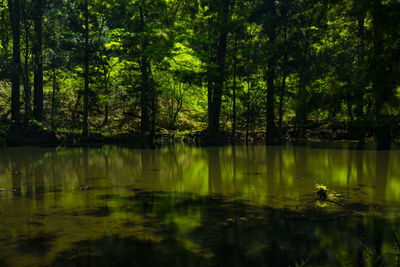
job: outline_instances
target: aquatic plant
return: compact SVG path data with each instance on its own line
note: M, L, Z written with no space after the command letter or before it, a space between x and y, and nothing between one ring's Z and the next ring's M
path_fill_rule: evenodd
M337 205L347 210L352 214L355 212L350 208L343 204L333 199L331 199L332 195L334 198L335 194L328 194L328 189L326 185L316 183L315 187L316 197L316 198L310 201L296 206L296 209L301 206L306 205L304 204L317 203L318 207L323 207L327 206L322 202L329 202Z
M327 192L328 190L326 186L322 184L316 184L315 186L317 197L320 200L326 200L327 198Z

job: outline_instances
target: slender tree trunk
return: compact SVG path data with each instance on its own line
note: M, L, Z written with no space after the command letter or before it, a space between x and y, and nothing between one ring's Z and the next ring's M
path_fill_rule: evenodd
M232 132L232 140L235 140L236 132L236 80L237 56L237 45L238 41L237 39L237 35L235 35L234 57L233 62L233 113Z
M266 139L266 144L278 144L278 135L275 122L275 109L274 111L275 99L274 93L275 67L276 61L275 56L271 56L268 61L267 82L267 108L266 106L267 114ZM270 30L269 38L270 44L274 43L276 37L275 28Z
M141 78L142 78L141 85L141 94L140 98L141 112L141 127L142 145L146 146L147 145L151 147L154 145L155 117L155 108L155 94L152 88L153 85L150 80L151 74L151 69L150 65L149 58L143 54L142 54L140 60ZM139 6L140 18L140 31L143 32L145 31L145 27L144 14L143 7ZM148 44L148 40L144 40L142 44L142 53L146 50Z
M33 48L34 60L35 65L34 68L34 116L36 120L42 122L43 120L43 66L42 43L42 28L43 16L44 0L34 0L35 10L34 22L35 34L35 40Z
M29 120L30 120L32 116L31 99L31 88L29 82L29 35L30 25L28 25L28 22L26 14L26 1L24 1L24 6L20 9L22 9L22 14L24 23L25 37L25 51L24 66L23 77L22 82L23 80L24 94L24 124L26 125Z
M312 21L310 19L307 32L306 33L306 38L302 57L301 64L299 72L299 87L297 97L296 118L296 127L299 135L302 136L304 133L304 124L307 118L307 112L306 101L307 93L306 86L308 81L308 77L306 81L306 74L308 70L308 56L310 44L311 40L310 35Z
M377 149L389 149L391 145L391 136L390 127L388 127L389 122L387 117L384 113L384 106L387 100L387 95L390 95L390 88L387 83L386 76L387 78L387 70L383 56L384 50L384 37L385 27L382 22L384 14L382 3L382 0L375 0L372 12L373 29L374 35L372 63L371 65L372 87L375 100L375 117L377 125L376 130Z
M58 85L57 84L57 71L54 67L53 73L52 96L51 114L51 127L54 131L55 127L55 113L56 109L55 96Z
M277 144L280 142L275 122L275 74L276 56L272 50L269 60L268 58L267 83L267 96L266 119L267 123L266 128L266 144ZM273 47L276 39L276 34L277 24L273 21L268 25L267 32L269 40L269 44ZM274 0L268 0L267 3L270 10L268 11L272 17L276 16L276 5Z
M250 97L251 83L249 75L247 78L248 87L247 94L247 107L246 129L246 143L247 145L249 141L249 137L250 119Z
M154 82L151 65L149 59L147 63L148 64L148 68L150 89L150 101L151 106L150 115L150 127L151 125L150 132L150 142L149 144L152 148L154 144L153 144L155 136L156 116L157 112L156 101L157 96L156 95Z
M296 102L296 111L295 115L296 127L300 135L302 132L303 126L305 118L304 104L305 92L304 77L303 70L299 72L298 90Z
M149 83L148 62L148 60L146 56L142 56L141 58L141 62L140 66L142 79L141 86L141 96L140 100L141 106L141 131L142 135L146 135L149 134L151 126L150 119L150 96L149 91L150 87Z
M364 30L365 32L364 24L365 20L364 16L361 16L357 19L358 23L358 34L359 42L358 63L359 72L358 79L359 77L358 84L356 94L356 108L354 112L355 116L359 118L363 118L364 117L364 113L363 111L364 107L363 100L363 93L365 86L364 67L363 69L364 63Z
M13 65L11 71L12 94L11 95L11 111L12 127L12 131L14 136L19 134L20 128L20 84L21 70L20 45L20 4L19 0L9 0L9 7L12 33L13 37Z
M283 129L282 131L283 125L283 112L284 100L286 88L287 67L288 61L287 40L287 24L285 19L284 34L284 49L283 64L282 68L283 70L282 77L282 81L280 93L279 98L279 106L278 108L279 116L278 120L279 134L282 139Z
M219 134L219 124L221 107L222 95L223 88L225 77L225 61L227 49L227 40L228 32L224 27L220 27L221 29L219 34L217 55L216 56L217 74L214 80L212 97L211 106L208 118L209 119L208 126L208 135L212 138L216 138ZM221 26L226 25L228 21L229 11L229 0L223 0L220 12L221 21L220 22Z
M85 72L84 76L85 80L84 91L84 103L83 124L83 128L82 135L83 137L87 137L88 133L88 109L89 87L89 31L88 4L88 0L85 0L84 12L85 22L84 21L85 27L84 35L85 39L85 55L84 62Z
M148 134L150 130L149 106L149 86L148 61L146 56L142 55L140 60L141 78L142 78L141 85L141 93L140 97L141 111L141 133L143 137ZM141 32L144 32L144 16L143 11L141 6L140 9L140 27ZM145 40L142 45L142 51L143 53L147 46L147 41Z
M106 67L104 66L103 66L104 84L105 95L108 97L109 91L109 75ZM109 103L110 102L106 101L105 106L104 115L103 126L104 126L108 125L109 119Z
M209 117L213 115L212 113L213 98L213 82L211 78L212 72L212 70L207 70L207 91L208 105L207 109L208 113L208 125L211 125L212 118Z
M99 48L99 61L101 62L103 73L104 92L106 96L107 97L108 97L109 91L109 72L107 68L106 64L103 60L103 50ZM105 126L108 124L109 120L109 105L108 101L106 101L104 111L104 117L102 125ZM105 19L103 19L100 28L99 26L98 39L99 45L102 41L102 37L105 21Z
M355 108L353 114L358 119L364 119L364 94L367 80L365 75L366 71L364 58L365 56L364 46L365 16L364 14L358 16L357 20L358 22L358 36L359 40L358 59L358 71L356 80L355 99ZM357 132L357 138L360 143L365 143L365 130L363 126L359 124Z

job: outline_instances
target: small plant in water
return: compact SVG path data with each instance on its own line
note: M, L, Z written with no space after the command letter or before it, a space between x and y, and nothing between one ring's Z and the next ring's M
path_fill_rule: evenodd
M320 200L326 200L327 198L327 192L328 190L326 186L322 184L316 184L315 186L317 197Z
M353 214L354 212L352 209L341 203L336 201L335 199L338 194L334 192L328 194L328 190L327 186L321 183L322 184L320 184L316 182L315 184L315 188L316 198L310 201L297 206L296 205L296 209L300 206L311 203L316 203L318 207L326 207L327 202L332 203L338 205L347 210Z

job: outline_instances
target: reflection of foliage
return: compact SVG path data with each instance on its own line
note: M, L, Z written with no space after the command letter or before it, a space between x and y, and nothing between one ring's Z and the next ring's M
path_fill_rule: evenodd
M85 259L107 263L111 260L126 263L135 251L143 256L143 263L177 264L174 257L180 254L187 258L186 264L259 266L267 264L273 266L287 266L306 261L307 255L313 254L307 264L314 266L326 265L339 266L358 261L359 246L354 246L354 240L342 238L345 231L356 237L365 237L369 246L380 252L384 262L392 263L396 250L392 245L391 234L398 216L389 204L376 213L377 204L383 200L398 205L397 166L399 152L390 151L391 158L386 177L377 176L385 166L378 161L388 152L348 150L330 150L295 148L285 149L258 147L243 147L201 148L181 146L156 150L138 150L110 146L99 149L10 149L0 153L0 180L1 184L0 197L8 201L0 201L0 220L6 218L9 223L0 225L0 240L28 240L36 235L40 226L48 233L58 232L54 248L42 259L47 261L36 265L51 265L54 256L69 263ZM346 196L346 203L358 213L343 220L333 220L344 214L343 209L336 204L324 201L326 208L311 207L311 213L293 210L295 203L305 195L315 198L315 184L311 178L293 178L306 172L311 176L330 177L323 183L329 187L328 200L335 188L359 188ZM20 188L21 198L27 205L20 205L20 201L13 201L13 190L20 184L24 185ZM12 246L3 248L7 243L0 241L1 255L16 254ZM362 181L356 167L361 163ZM384 194L375 193L383 188L387 188ZM10 216L18 211L19 216ZM26 260L26 255L17 255ZM157 259L151 255L160 255Z

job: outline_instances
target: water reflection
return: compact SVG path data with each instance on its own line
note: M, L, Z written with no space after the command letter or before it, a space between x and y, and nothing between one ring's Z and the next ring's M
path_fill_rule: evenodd
M97 149L45 149L33 148L1 149L0 154L0 265L6 266L51 265L55 266L164 265L182 266L213 265L247 266L252 265L300 265L306 262L313 265L376 264L396 264L398 253L393 242L399 235L400 169L398 165L400 151L384 151L336 150L298 147L218 147L201 148L178 146L156 150L140 150L112 147ZM354 214L348 215L339 205L318 206L309 204L296 208L300 204L314 199L314 186L317 181L327 184L330 191L336 193L337 200L354 210Z

